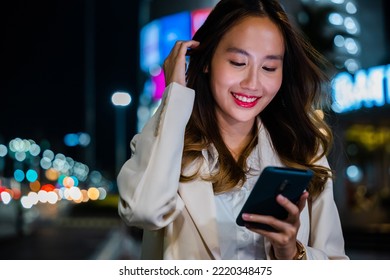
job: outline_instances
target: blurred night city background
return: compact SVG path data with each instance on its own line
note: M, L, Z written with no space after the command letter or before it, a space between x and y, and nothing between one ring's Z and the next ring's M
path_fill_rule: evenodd
M118 194L115 180L119 168L130 155L129 142L151 116L158 105L164 85L164 77L160 66L176 40L190 38L218 0L116 0L112 1L92 0L17 0L1 2L0 10L0 260L43 259L138 259L141 230L124 226L117 213ZM331 63L333 104L326 115L335 133L335 144L329 160L336 173L334 192L344 230L347 254L353 259L390 259L390 51L390 4L385 0L280 0L292 20Z

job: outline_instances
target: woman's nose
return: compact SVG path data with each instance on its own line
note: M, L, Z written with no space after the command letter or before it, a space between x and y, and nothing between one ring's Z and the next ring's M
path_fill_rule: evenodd
M249 90L255 90L257 89L258 81L258 74L256 69L247 69L249 70L245 73L243 78L241 82L241 87L242 87Z

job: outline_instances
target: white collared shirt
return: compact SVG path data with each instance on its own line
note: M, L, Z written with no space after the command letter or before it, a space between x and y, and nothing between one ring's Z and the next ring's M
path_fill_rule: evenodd
M218 231L222 259L248 260L253 259L265 259L266 257L264 246L264 240L262 236L236 224L236 218L249 195L253 187L259 176L260 172L258 153L252 152L248 158L247 162L250 168L250 175L247 176L247 180L242 188L230 191L229 192L215 195Z

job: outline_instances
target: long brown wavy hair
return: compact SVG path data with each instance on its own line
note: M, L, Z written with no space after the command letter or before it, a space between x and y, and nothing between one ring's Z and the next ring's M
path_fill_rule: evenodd
M327 167L316 165L315 161L328 154L333 139L331 131L325 121L314 111L324 105L324 95L323 86L329 80L322 68L325 60L291 24L286 13L277 1L271 0L221 0L212 11L204 23L192 38L200 43L199 47L189 51L190 59L187 74L187 86L195 90L195 101L192 113L186 128L183 153L181 181L185 182L200 178L212 181L215 193L225 192L237 186L242 186L246 179L247 172L246 159L257 144L257 126L253 128L253 139L244 150L238 160L235 160L222 139L215 116L215 101L211 92L209 76L204 69L210 70L212 57L222 37L234 26L245 18L252 16L259 17L268 17L278 26L284 38L285 50L283 65L283 79L281 87L272 101L259 115L263 124L269 133L274 148L283 164L290 167L310 169L314 171L314 177L309 188L310 196L316 196L323 190L325 182L332 176L331 170ZM218 153L219 168L218 172L206 175L200 173L200 169L203 159L202 150L208 148L210 144L214 145ZM194 162L199 164L196 173L183 175L183 170Z

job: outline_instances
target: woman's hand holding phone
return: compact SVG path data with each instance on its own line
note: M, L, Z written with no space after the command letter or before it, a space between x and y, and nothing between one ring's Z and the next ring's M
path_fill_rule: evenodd
M300 214L304 208L308 197L307 187L313 175L312 170L307 170L292 168L269 166L264 169L241 210L236 220L238 225L247 227L251 231L258 233L269 239L273 247L274 255L277 259L290 259L294 257L297 251L296 238L300 225Z
M300 224L300 214L305 206L308 196L308 192L304 192L301 196L297 204L295 204L279 193L276 198L277 203L283 207L288 213L286 220L280 220L272 216L245 213L241 216L245 222L265 224L270 226L276 230L272 231L249 226L246 227L252 231L260 234L269 239L273 248L273 253L276 259L293 259L297 252L296 239Z

